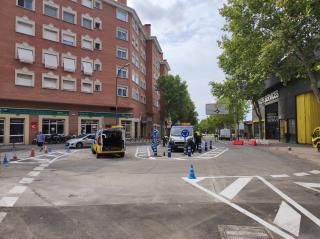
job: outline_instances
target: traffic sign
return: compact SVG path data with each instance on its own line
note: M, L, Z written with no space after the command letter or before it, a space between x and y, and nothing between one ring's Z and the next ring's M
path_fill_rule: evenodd
M209 115L223 115L228 114L228 110L227 110L225 105L221 104L206 104L206 114Z
M185 129L183 129L181 133L181 136L185 138L187 138L190 134L189 130Z

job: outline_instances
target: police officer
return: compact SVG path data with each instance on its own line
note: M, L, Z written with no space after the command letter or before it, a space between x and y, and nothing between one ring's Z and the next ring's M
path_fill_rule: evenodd
M196 147L197 151L200 143L201 145L201 133L199 131L195 131L194 135Z

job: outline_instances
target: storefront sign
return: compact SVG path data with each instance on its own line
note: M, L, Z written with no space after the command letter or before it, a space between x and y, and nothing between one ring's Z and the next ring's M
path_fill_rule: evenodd
M31 130L34 132L36 132L38 128L38 122L31 122Z
M266 104L276 100L279 99L279 91L277 91L279 90L275 91L265 96L259 100L259 104Z
M60 111L52 110L30 109L26 109L8 108L0 108L0 114L7 114L24 115L22 114L29 115L41 115L60 116L67 116L69 115L69 111Z
M133 114L131 113L118 113L116 116L116 113L110 112L80 112L79 111L78 116L85 117L99 117L112 118L116 118L117 115L117 118L133 118Z

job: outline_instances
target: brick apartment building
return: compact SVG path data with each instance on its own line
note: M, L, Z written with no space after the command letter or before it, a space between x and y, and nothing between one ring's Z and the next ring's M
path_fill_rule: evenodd
M127 137L149 137L151 131L154 127L161 128L160 103L160 94L156 91L155 83L159 76L168 74L170 68L168 62L164 60L162 50L156 37L151 35L151 25L143 25L134 9L128 7L126 0L115 1L111 0L2 0L2 6L0 10L0 27L2 36L0 46L0 144L7 144L15 142L29 144L40 130L46 134L60 134L69 135L95 132L99 128L119 122L126 128ZM118 105L118 114L116 114L116 105Z

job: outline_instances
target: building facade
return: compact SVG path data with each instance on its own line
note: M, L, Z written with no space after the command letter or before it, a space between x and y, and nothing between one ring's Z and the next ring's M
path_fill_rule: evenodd
M163 57L163 53L157 38L151 35L151 25L143 25L134 9L127 6L126 0L117 1L107 0L3 0L0 12L0 27L2 34L2 39L0 43L0 144L18 143L27 144L33 140L39 130L48 135L52 134L75 135L95 132L98 128L119 123L125 127L128 138L137 138L148 137L153 128L162 128L161 119L160 94L155 87L156 80L162 75L168 74L170 68L167 62Z
M283 85L280 81L275 78L271 78L266 81L265 96L260 99L259 105L263 120L263 134L266 139L279 140L285 142L304 144L311 144L311 136L314 129L320 126L320 106L311 90L309 81L305 80L296 80L290 81L287 85ZM258 118L253 110L253 123L252 128L253 136L257 138L260 137ZM317 85L320 87L320 77Z

